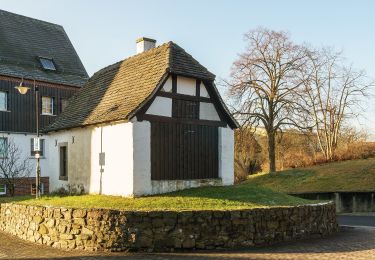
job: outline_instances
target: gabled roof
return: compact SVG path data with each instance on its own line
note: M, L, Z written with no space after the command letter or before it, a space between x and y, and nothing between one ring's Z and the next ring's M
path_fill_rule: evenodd
M0 75L4 75L14 77L21 77L28 74L37 80L52 83L74 86L81 86L87 81L88 77L87 73L67 35L62 26L11 13L6 11L0 10ZM48 71L43 69L38 57L51 58L56 66L57 71Z
M210 72L190 55L186 53L183 49L173 42L169 42L109 66L95 73L81 90L69 100L69 104L65 111L49 126L44 130L52 131L122 120L130 120L135 114L155 93L157 88L166 77L170 73L197 78L207 81L213 82L215 75Z

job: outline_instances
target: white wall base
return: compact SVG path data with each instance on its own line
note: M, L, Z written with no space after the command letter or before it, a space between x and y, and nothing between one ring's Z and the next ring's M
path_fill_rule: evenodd
M190 188L193 188L209 186L221 186L222 184L222 180L220 179L202 179L198 180L175 180L155 181L151 181L152 189L151 195L152 194L158 194L171 192Z

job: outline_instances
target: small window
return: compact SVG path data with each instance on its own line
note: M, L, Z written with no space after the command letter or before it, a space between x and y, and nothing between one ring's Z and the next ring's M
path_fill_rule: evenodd
M6 184L0 184L0 195L5 195L7 191L6 190Z
M0 158L2 158L6 157L7 154L8 142L7 138L3 137L0 137Z
M43 96L42 99L42 114L45 115L53 115L54 113L53 109L54 105L54 98L50 97Z
M4 91L0 91L0 111L7 111L8 107L7 101L8 99L8 93Z
M65 145L63 145L59 147L60 166L60 170L59 179L62 180L68 180L68 161L67 146Z
M66 108L68 105L68 100L66 99L61 99L61 112L63 112Z
M36 185L34 182L31 187L31 195L35 195L36 193ZM44 194L44 183L40 183L40 194Z
M43 69L48 70L50 70L55 71L56 69L55 65L52 59L44 58L40 57L39 59L41 64L43 68Z
M44 156L44 155L45 140L44 139L40 139L40 149L39 154L40 156ZM35 156L36 152L35 150L34 152L34 138L31 138L30 141L30 152L31 156Z

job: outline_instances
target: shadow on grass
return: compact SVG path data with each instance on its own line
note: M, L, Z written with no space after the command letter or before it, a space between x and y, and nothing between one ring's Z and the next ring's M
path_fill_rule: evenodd
M283 206L304 204L311 203L311 201L294 197L283 193L278 192L253 184L250 182L246 182L232 186L208 187L195 188L169 193L165 194L162 196L173 198L173 197L192 198L203 198L219 200L225 200L243 203L250 203L255 205L264 206L271 206L278 205Z
M285 206L290 206L315 203L317 201L311 201L281 193L249 183L236 184L238 185L219 187L206 187L194 188L165 194L133 198L125 198L116 196L96 195L66 196L51 195L42 197L42 199L37 201L27 197L14 198L14 202L20 202L35 205L39 205L62 206L76 208L103 208L125 210L211 210L242 209L247 208ZM10 202L10 197L7 202Z
M12 196L14 197L8 196L4 196L0 197L0 204L5 203L21 202L23 201L32 200L34 197L30 195L31 196Z

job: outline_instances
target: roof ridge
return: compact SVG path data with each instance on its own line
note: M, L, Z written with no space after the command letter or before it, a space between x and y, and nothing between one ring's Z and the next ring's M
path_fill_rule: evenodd
M117 65L124 63L122 62L127 62L133 59L138 58L139 58L146 55L147 53L148 55L152 52L154 52L161 49L161 48L167 46L167 44L169 48L169 42L165 43L164 43L154 48L148 50L141 53L136 54L128 57L124 59L120 60L101 69L95 72L92 76L93 77L96 75L103 74L101 73L107 72L113 70L117 68ZM169 68L169 64L168 62L168 66Z
M172 55L173 55L173 51L169 51L167 54L167 68L169 71L170 73L171 71L171 66L173 58ZM170 42L167 42L169 50L170 49L172 49L174 45L174 42L173 41L168 41Z
M7 15L17 16L31 20L35 21L36 22L48 25L58 26L57 27L63 28L63 26L55 23L49 22L39 19L33 18L28 16L15 13L1 9L0 10L0 16L3 13Z
M197 66L204 70L206 74L208 74L211 79L215 79L216 75L211 72L197 60L190 54L187 51L177 44L171 41L167 43L169 43L171 48L173 48L178 52L182 52L182 54L189 58L191 62L192 62ZM170 59L170 61L169 66L170 70L174 70L176 68L173 68L174 65L172 61L174 60L172 59ZM173 55L172 53L171 57ZM172 52L173 54L173 51Z
M136 54L130 56L122 60L123 61L127 61L134 58L144 56L147 54L151 54L149 53L154 52L161 49L163 47L164 47L170 43L168 42L155 47L143 52Z

